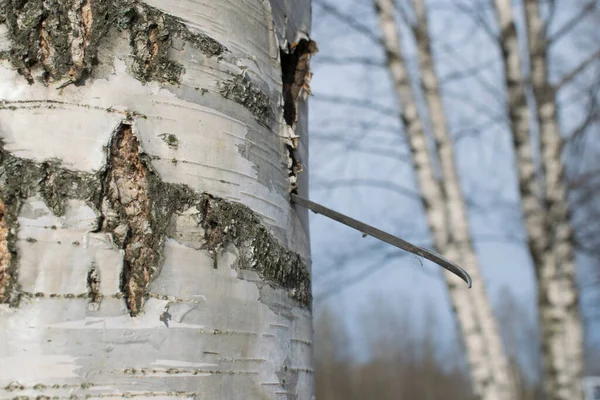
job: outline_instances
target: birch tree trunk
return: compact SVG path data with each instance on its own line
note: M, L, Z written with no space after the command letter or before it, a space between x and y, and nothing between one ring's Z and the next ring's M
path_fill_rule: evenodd
M106 397L236 399L311 399L313 390L308 229L306 214L290 207L289 190L306 191L306 177L296 177L307 158L306 105L302 93L308 89L308 60L316 48L310 37L310 0L144 0L0 0L0 371L0 397Z
M406 130L413 162L429 228L432 234L435 249L447 258L461 263L467 268L473 279L473 290L465 290L451 274L445 273L446 283L466 351L475 397L481 400L514 399L514 387L510 374L508 361L504 352L500 336L485 289L472 243L465 206L455 166L452 145L448 134L431 55L426 22L424 4L414 3L419 19L417 33L420 66L426 89L426 97L431 116L437 150L443 172L442 180L438 181L434 174L432 158L428 150L424 126L418 114L418 109L401 49L398 27L395 20L395 9L393 0L375 0L376 11L378 16L388 65L398 100L401 116Z
M440 164L441 182L445 199L450 245L458 248L459 260L471 273L477 276L478 282L469 292L473 306L480 322L480 331L475 335L471 332L463 334L465 342L472 341L471 348L476 348L479 335L487 342L483 350L487 353L482 363L488 362L488 376L481 372L481 377L473 382L482 387L476 389L476 393L481 393L481 398L498 399L516 399L516 384L502 340L499 328L490 303L480 271L480 267L474 247L468 220L467 208L462 191L455 161L453 145L447 124L440 92L439 80L435 71L431 40L429 36L426 6L424 1L412 0L416 18L416 24L413 29L417 45L417 51L421 81L431 123L437 158ZM450 291L452 297L453 292L464 291L464 288L453 287Z
M537 0L527 0L525 6L531 74L531 80L536 106L536 119L540 132L541 168L544 180L542 199L546 214L546 228L544 232L549 236L547 252L552 252L554 264L545 264L537 268L538 290L538 305L540 314L544 348L544 390L549 400L579 399L583 397L582 383L583 365L583 334L579 306L579 297L576 276L576 267L574 257L574 238L570 220L565 179L565 169L561 158L563 145L563 140L560 133L555 92L548 79L548 43L546 35L546 26L541 17Z

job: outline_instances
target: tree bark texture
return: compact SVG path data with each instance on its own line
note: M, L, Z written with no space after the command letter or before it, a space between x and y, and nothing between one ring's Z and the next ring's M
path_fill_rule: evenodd
M580 314L574 250L574 233L571 226L565 179L565 167L562 160L563 138L561 137L555 91L549 81L548 70L548 45L546 24L541 17L537 0L526 0L525 7L531 80L535 101L535 115L540 137L541 168L543 179L541 201L546 215L546 226L544 231L548 238L544 252L553 254L544 259L555 261L536 266L536 274L538 282L538 306L540 314L543 341L544 389L548 399L555 400L578 399L583 397L582 381L583 375L583 326Z
M28 0L0 0L0 341L0 397L95 398L107 397L235 399L312 399L313 389L309 238L306 212L290 206L289 191L306 192L307 130L308 63L317 46L310 39L311 0Z

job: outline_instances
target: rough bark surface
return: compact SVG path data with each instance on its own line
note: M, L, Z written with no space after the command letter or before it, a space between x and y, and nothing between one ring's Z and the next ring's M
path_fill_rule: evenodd
M50 397L182 398L311 399L313 391L310 265L306 212L292 208L288 193L295 188L299 172L290 165L290 146L298 160L307 158L306 98L298 97L296 123L292 130L285 121L283 104L285 72L279 58L290 42L310 41L310 1L271 0L202 1L12 0L0 2L0 363L0 398Z
M579 306L579 301L574 254L574 238L570 218L565 180L565 167L562 161L563 140L560 133L555 91L549 81L548 72L548 43L546 35L546 26L540 15L538 1L527 0L525 9L532 84L536 107L536 119L540 131L541 169L543 178L542 203L546 216L545 234L549 236L545 252L552 252L553 264L547 263L536 268L538 283L538 298L544 346L544 390L548 399L555 400L578 399L583 397L582 381L583 375L583 332Z
M387 58L387 62L398 100L400 112L406 131L415 171L435 249L447 258L459 262L465 266L473 279L473 291L466 290L452 274L445 274L449 294L465 346L475 395L481 399L510 399L512 391L506 358L503 352L502 345L470 240L467 217L454 163L451 145L445 126L445 120L439 98L435 76L426 34L426 21L422 20L416 32L419 36L419 55L426 87L428 104L434 124L436 145L444 173L442 182L436 179L431 155L429 151L424 125L420 117L401 50L398 26L395 20L395 6L392 0L374 0L378 16ZM415 4L421 20L425 17L420 4Z
M140 314L142 307L142 299L147 286L157 271L159 264L160 251L164 244L164 236L159 233L151 215L151 201L152 194L149 188L149 169L142 159L138 138L134 135L131 124L120 124L109 145L109 155L102 197L101 212L102 231L109 231L116 246L123 250L123 267L121 281L121 291L124 295L129 309L132 315Z

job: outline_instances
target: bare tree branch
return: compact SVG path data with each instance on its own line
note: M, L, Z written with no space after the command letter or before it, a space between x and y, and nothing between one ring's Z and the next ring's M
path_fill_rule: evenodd
M398 110L392 107L388 107L384 105L375 103L368 100L348 97L331 95L319 93L316 93L311 100L319 102L326 102L339 105L340 104L367 109L394 118L398 118Z
M567 84L575 78L582 72L586 69L595 61L600 57L600 50L596 51L589 56L582 62L576 67L564 75L554 86L554 90L560 90L563 86Z
M315 190L324 189L348 188L367 187L379 189L393 192L409 198L415 201L423 201L422 197L419 192L405 187L385 179L374 179L368 178L364 179L358 178L350 178L348 179L324 180L315 179L314 188Z
M385 65L383 61L374 60L370 57L348 57L320 56L312 63L318 65L338 65L342 66L353 65L359 65L371 67L385 68Z
M546 18L545 35L547 38L549 31L548 33L549 28L553 21L556 11L556 1L554 0L547 0L548 6L548 17Z
M311 140L322 141L332 143L332 146L341 145L343 149L347 151L378 156L404 162L409 161L409 155L405 152L401 152L392 147L368 146L365 145L356 140L349 140L348 136L343 134L317 135L312 134Z
M380 255L385 254L391 250L386 243L377 240L367 241L359 239L361 246L353 246L343 247L333 246L324 256L328 261L326 265L321 269L325 270L314 277L313 284L316 286L322 286L333 280L338 280L339 273L345 273L348 266L352 262L356 262L371 261L373 258L373 254Z
M370 29L368 27L357 20L351 15L345 13L341 11L336 7L329 3L324 0L314 0L313 3L321 7L325 11L357 32L363 34L367 38L376 44L381 45L381 39Z
M470 68L465 69L447 74L440 78L440 85L445 85L449 83L469 78L473 78L473 76L478 74L484 70L499 62L495 56L492 60L488 60Z
M318 302L322 301L335 294L337 294L357 284L378 271L383 269L388 266L390 261L393 259L407 257L406 253L402 254L399 252L391 252L392 256L386 254L382 257L369 265L356 275L343 279L318 293L314 297L314 301Z
M580 12L573 17L555 32L552 36L547 38L547 46L549 47L577 26L580 20L586 17L598 4L598 0L591 0L583 7Z
M467 7L461 4L456 0L454 0L455 5L454 8L462 12L473 20L477 26L480 26L487 35L491 38L494 43L499 43L500 39L494 31L490 25L482 16L480 10L474 10Z
M568 134L568 141L572 141L578 139L588 127L592 126L591 125L600 121L600 109L597 109L593 112L588 114L584 120L575 128Z
M501 101L506 102L505 98L506 96L503 90L498 87L494 85L494 83L481 77L480 74L474 74L472 77L489 93ZM468 61L460 53L456 47L446 44L440 47L447 53L455 55L458 59L457 62L459 66L468 64Z

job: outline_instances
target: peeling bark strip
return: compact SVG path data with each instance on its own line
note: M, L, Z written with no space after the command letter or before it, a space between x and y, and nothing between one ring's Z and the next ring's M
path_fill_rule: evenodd
M310 289L311 285L309 272L298 254L290 251L283 246L270 234L265 226L261 224L260 219L245 206L240 204L227 202L209 195L204 195L199 209L203 212L201 225L205 232L206 246L213 257L217 257L218 252L229 244L234 244L239 252L236 268L256 270L266 279L275 282L283 287L291 290L291 296L304 305L309 305L311 301Z
M133 133L131 125L121 123L110 144L104 188L105 192L101 206L102 218L102 230L111 232L116 245L124 250L124 257L121 281L121 290L125 295L127 305L132 315L137 315L141 310L144 293L158 267L159 256L158 249L162 248L165 239L153 229L149 196L148 167L141 158L138 139Z
M7 292L9 292L10 284L13 279L10 273L9 269L12 257L8 248L8 225L5 218L6 212L4 203L0 200L0 303L5 302L8 296Z
M177 37L189 43L210 57L218 56L227 50L224 46L203 34L191 31L180 19L133 0L7 0L0 11L7 23L12 43L12 48L7 56L20 73L27 78L30 84L34 83L32 72L35 66L41 65L44 71L43 79L46 84L62 78L68 78L70 82L79 83L91 73L96 59L98 44L111 28L129 30L134 61L134 75L142 81L156 80L161 82L178 83L183 72L183 66L167 58L173 37Z

